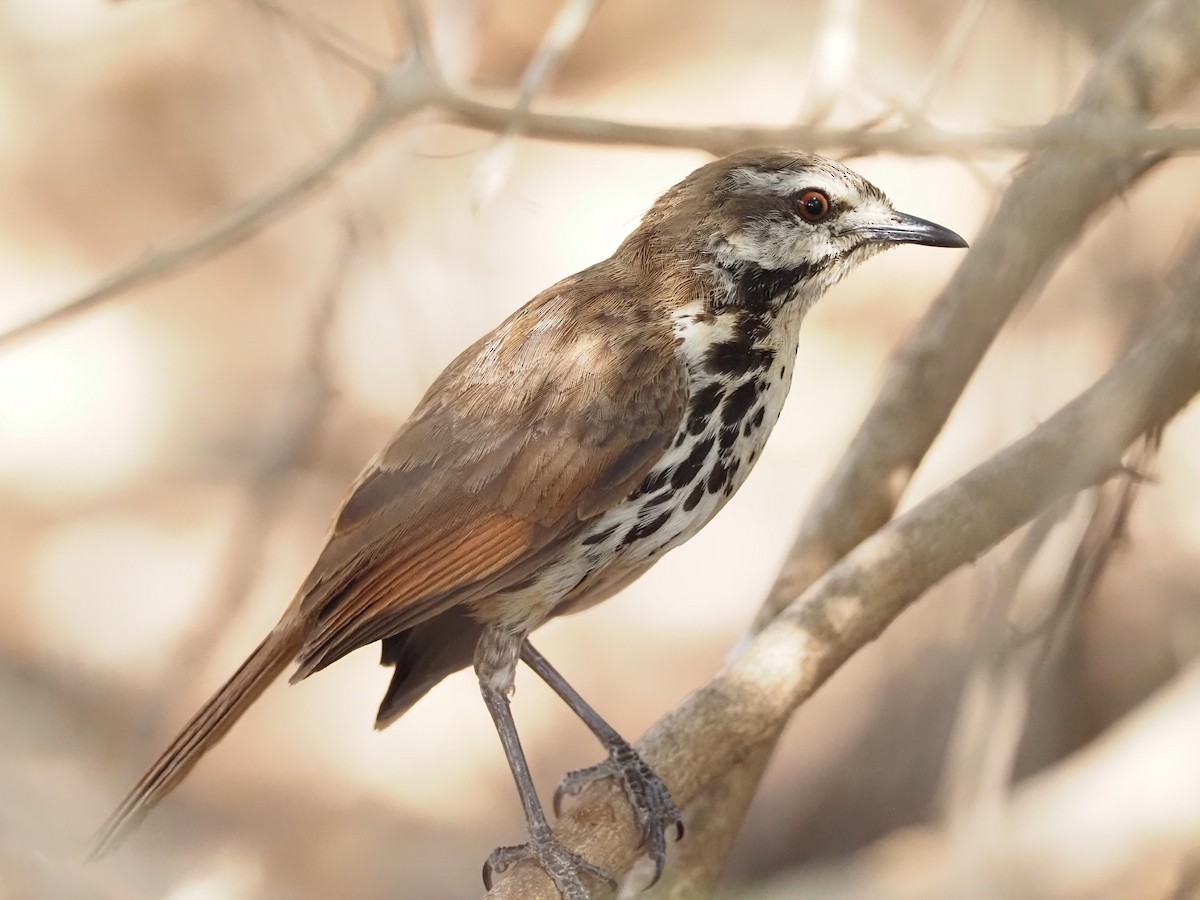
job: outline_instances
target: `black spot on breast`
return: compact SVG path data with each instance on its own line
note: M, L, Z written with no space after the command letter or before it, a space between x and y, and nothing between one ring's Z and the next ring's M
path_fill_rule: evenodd
M708 437L697 444L685 461L677 466L671 477L671 487L678 489L692 482L699 473L714 445L714 437Z
M617 527L615 524L614 526L599 532L594 533L585 537L581 542L584 545L594 545L602 542L611 536L616 531Z
M653 493L665 487L671 478L672 467L667 467L653 471L647 475L640 486L630 495L630 499L636 499L647 494Z
M747 421L742 433L747 437L755 430L762 425L765 413L765 408L760 407L754 415Z
M661 528L671 516L673 510L669 510L646 522L640 522L631 527L622 539L622 546L626 546L652 534Z
M748 335L742 335L731 339L716 343L709 350L705 358L705 367L716 375L731 376L740 376L768 368L776 357L773 349L756 347L754 339Z
M739 386L726 397L721 408L721 422L726 425L735 424L741 421L747 414L761 390L761 380L757 378L752 378Z
M726 485L729 475L729 470L722 462L718 461L714 465L709 474L706 485L708 492L714 494L720 491Z
M738 434L738 426L735 422L734 424L721 429L718 435L720 451L724 454L728 453L736 442Z
M643 509L648 509L659 506L668 501L677 494L675 490L669 488L664 490L652 497L644 503Z
M705 491L704 482L698 482L694 487L685 500L683 506L684 511L690 511L696 507L704 495Z
M687 426L687 432L694 435L701 433L706 426L709 418L721 401L724 389L721 384L712 384L697 392L692 399Z

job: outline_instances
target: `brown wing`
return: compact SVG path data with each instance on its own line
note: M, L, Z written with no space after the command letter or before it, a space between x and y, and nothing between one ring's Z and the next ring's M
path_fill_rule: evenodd
M674 352L669 323L650 321L623 290L586 290L586 272L539 297L459 357L434 384L409 421L360 478L341 511L327 545L301 593L295 613L311 623L294 680L323 667L352 650L397 633L456 604L494 592L527 576L556 545L577 532L583 522L631 493L669 444L685 412L685 376Z

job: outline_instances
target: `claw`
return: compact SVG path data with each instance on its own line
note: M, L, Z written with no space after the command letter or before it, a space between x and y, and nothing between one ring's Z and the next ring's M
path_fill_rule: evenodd
M661 878L666 859L666 829L674 825L675 840L681 840L685 831L680 812L674 803L665 785L649 766L630 745L611 747L608 758L597 765L571 772L566 776L555 791L553 805L556 815L561 814L562 799L566 796L577 796L589 783L608 777L616 778L620 783L633 809L647 854L654 864L654 875L649 887Z
M589 862L567 848L548 831L543 834L532 835L528 843L496 848L483 865L483 881L486 889L490 891L493 885L493 874L506 872L513 864L526 859L535 860L551 879L564 900L589 900L591 895L585 886L581 876L588 876L615 890L618 884L607 871Z

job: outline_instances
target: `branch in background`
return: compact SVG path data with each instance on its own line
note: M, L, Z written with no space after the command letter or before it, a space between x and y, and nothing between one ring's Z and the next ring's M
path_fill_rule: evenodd
M337 29L314 14L300 7L271 0L248 0L251 4L263 12L280 20L316 49L350 68L373 84L377 84L394 64L391 60L378 58L373 50L350 35Z
M511 125L474 169L474 206L479 207L486 203L499 192L511 170L522 125L537 95L551 79L580 38L599 7L601 0L566 0L561 6L528 65L522 78L516 99L511 110Z
M277 412L267 420L268 433L258 441L259 449L238 479L245 487L224 542L225 549L217 569L211 601L202 605L201 613L175 641L176 648L155 693L157 699L147 718L155 724L153 742L158 745L166 728L159 727L165 720L176 717L181 690L188 687L195 673L203 670L202 660L217 644L217 637L225 629L245 599L261 569L269 525L285 496L287 476L318 441L325 412L334 390L327 343L341 294L358 246L358 236L348 216L331 271L314 299L303 350L293 373L285 381L285 391L272 406Z
M108 276L82 294L60 306L36 316L0 334L0 349L59 324L131 289L167 276L188 266L211 258L248 238L292 208L324 182L348 160L357 155L392 120L389 104L377 99L343 138L322 156L285 181L219 217L188 238L172 246L152 251Z
M938 792L944 819L950 825L989 814L1006 796L1026 723L1031 675L1049 642L1030 644L1011 639L1008 625L1020 586L1053 530L1065 520L1076 498L1072 496L1047 510L1029 527L988 588L982 607L976 659L966 678L948 743Z
M1088 153L1059 151L1036 156L1020 170L996 214L916 331L899 347L883 377L880 394L839 465L814 502L780 575L755 623L759 628L839 558L891 517L899 499L984 354L1020 299L1057 261L1096 211L1129 188L1155 162L1122 146L1093 148ZM1168 109L1200 80L1200 55L1190 51L1200 43L1200 7L1188 0L1155 0L1083 86L1074 114L1091 120L1104 115L1126 121L1144 119Z
M1141 435L1169 421L1200 391L1200 238L1184 261L1179 297L1139 342L1098 382L1026 436L885 526L847 555L775 619L706 685L656 723L639 744L639 751L668 784L680 808L686 808L709 786L777 733L791 713L859 649L876 638L910 603L960 565L974 560L1008 534L1059 501L1120 471L1124 450ZM568 846L609 871L626 872L637 854L639 832L627 803L611 783L585 788L578 805L561 819L557 833ZM532 866L520 866L487 896L492 900L556 900L557 894L546 875Z
M1162 875L1171 873L1200 847L1200 734L1200 665L1195 664L1082 752L1020 785L1008 806L967 834L922 830L889 837L844 862L781 880L765 889L737 895L744 900L780 900L816 896L825 900L951 900L978 895L982 885L989 900L1094 900L1098 897L1152 896L1120 888L1129 877L1153 873L1163 889ZM1170 897L1191 897L1186 884L1196 878L1196 871L1180 873L1184 888Z
M475 100L448 87L434 63L425 21L415 0L401 1L399 7L410 36L410 55L378 78L368 59L355 66L375 84L376 94L342 139L305 167L176 244L148 254L117 270L83 293L0 333L0 349L52 327L128 290L162 278L210 258L252 236L311 195L390 126L426 110L467 127L503 134L514 128L514 108ZM718 156L754 145L787 145L854 155L878 153L962 155L1003 150L1069 149L1078 152L1099 146L1129 154L1197 149L1200 145L1200 128L1149 128L1107 115L1111 108L1102 106L1098 118L1085 103L1073 114L1036 127L1001 131L955 132L920 124L884 131L793 126L778 128L723 126L665 126L636 124L585 117L526 113L519 117L521 132L531 138L598 145L623 145L702 150ZM312 34L316 27L293 16L290 20L317 45L330 52L339 41L331 34ZM1152 81L1163 67L1161 60L1139 59ZM1169 46L1180 47L1197 29L1182 27ZM1175 64L1193 63L1195 55L1188 49ZM1147 106L1153 109L1162 97L1146 96ZM349 51L339 45L338 57Z

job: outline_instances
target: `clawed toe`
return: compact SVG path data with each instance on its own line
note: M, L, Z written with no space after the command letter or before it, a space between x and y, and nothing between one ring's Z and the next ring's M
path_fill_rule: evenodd
M608 777L618 778L633 808L647 854L655 865L655 872L651 885L659 880L664 867L666 856L666 831L673 825L677 841L684 836L684 827L681 814L665 785L636 751L628 744L611 749L607 759L596 765L569 773L556 790L553 800L555 813L560 814L562 799L567 796L576 796L591 782Z
M615 889L616 882L607 871L589 862L568 849L551 834L547 833L534 836L525 844L496 848L483 866L483 879L486 889L491 891L494 874L502 873L516 863L526 859L535 859L552 880L564 900L589 900L590 894L583 882L582 876L587 876Z

